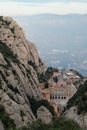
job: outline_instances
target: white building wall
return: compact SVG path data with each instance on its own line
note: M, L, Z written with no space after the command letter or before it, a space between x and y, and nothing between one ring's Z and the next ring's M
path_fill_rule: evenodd
M68 100L75 94L77 90L75 86L72 84L70 84L65 87L67 88L56 88L52 87L50 88L51 96L51 101L58 105L59 110L60 109L64 109L62 108L66 107Z

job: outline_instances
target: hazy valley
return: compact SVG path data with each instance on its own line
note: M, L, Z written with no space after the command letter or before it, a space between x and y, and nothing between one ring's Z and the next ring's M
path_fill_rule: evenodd
M67 15L63 15L45 14L41 14L43 15L26 16L22 17L24 16L13 17L23 27L26 33L27 39L28 39L37 45L37 47L39 51L40 57L42 57L45 62L46 62L47 66L51 66L56 67L61 69L64 68L73 69L77 70L84 75L87 75L87 15L73 14Z

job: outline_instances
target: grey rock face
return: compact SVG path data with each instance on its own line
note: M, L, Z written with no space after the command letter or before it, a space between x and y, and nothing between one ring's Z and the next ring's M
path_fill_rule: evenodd
M52 115L46 107L42 106L39 108L38 107L37 114L37 118L42 120L43 123L47 123L48 125L50 123L52 119Z
M37 100L39 100L43 97L42 96L38 88L38 84L39 84L37 73L44 73L45 71L45 66L43 62L39 57L37 50L34 44L30 43L25 37L24 32L20 26L12 19L8 17L0 17L0 104L4 106L5 108L6 113L10 116L9 117L13 119L15 124L16 124L16 127L19 128L23 126L27 126L27 124L36 119L30 107L30 105L28 97L33 97ZM1 126L0 129L1 130Z
M41 73L42 72L44 72L45 66L41 59L40 59L36 48L34 44L30 43L25 37L24 32L20 26L14 21L11 18L7 17L2 17L2 21L0 23L0 40L4 42L13 50L14 54L15 54L19 57L17 58L28 67L27 63L28 61L32 61L32 63L34 63L37 68L37 71Z
M0 122L0 130L5 130L3 125L1 121Z
M74 106L72 107L64 113L64 116L67 118L71 119L75 121L85 130L87 130L87 115L86 114L84 115L80 115L82 114L78 115L77 112L77 108Z

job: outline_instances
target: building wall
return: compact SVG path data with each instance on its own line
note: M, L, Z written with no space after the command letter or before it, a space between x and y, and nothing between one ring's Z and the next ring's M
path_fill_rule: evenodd
M58 108L60 106L59 110L60 109L64 109L62 108L66 107L68 100L75 94L77 90L73 84L67 84L65 88L64 87L60 87L54 88L56 87L50 87L50 94L51 92L50 99L51 101L58 105Z

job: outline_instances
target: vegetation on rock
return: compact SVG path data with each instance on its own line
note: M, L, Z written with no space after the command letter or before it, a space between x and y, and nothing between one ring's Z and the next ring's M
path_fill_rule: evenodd
M79 88L76 94L68 101L67 108L69 108L73 106L77 106L77 110L78 114L83 114L87 112L87 81L85 81L85 83L79 87Z
M44 75L43 73L39 74L38 73L38 78L40 83L47 82L48 78L49 80L51 76L52 76L53 72L58 72L58 69L52 67L48 67Z
M33 122L33 126L32 124L29 130L66 130L64 129L69 130L82 130L77 123L71 120L68 120L64 118L61 118L57 119L59 118L54 118L52 122L50 123L52 124L45 124L40 121L40 120L34 123Z
M27 128L26 129L25 127L18 130L82 130L77 123L71 120L68 120L64 118L59 118L61 119L56 118L52 120L54 121L51 122L51 124L45 124L41 122L43 121L39 120L38 120L34 122ZM15 129L7 129L10 130L17 130Z
M15 125L12 119L11 120L5 111L5 107L4 109L3 105L0 104L0 119L4 125L5 129L9 130L9 129L13 128L14 130L15 126Z
M16 55L14 55L12 51L5 43L0 40L0 52L3 54L4 58L7 62L9 65L9 60L13 61L14 62L19 64L19 60L18 60Z

